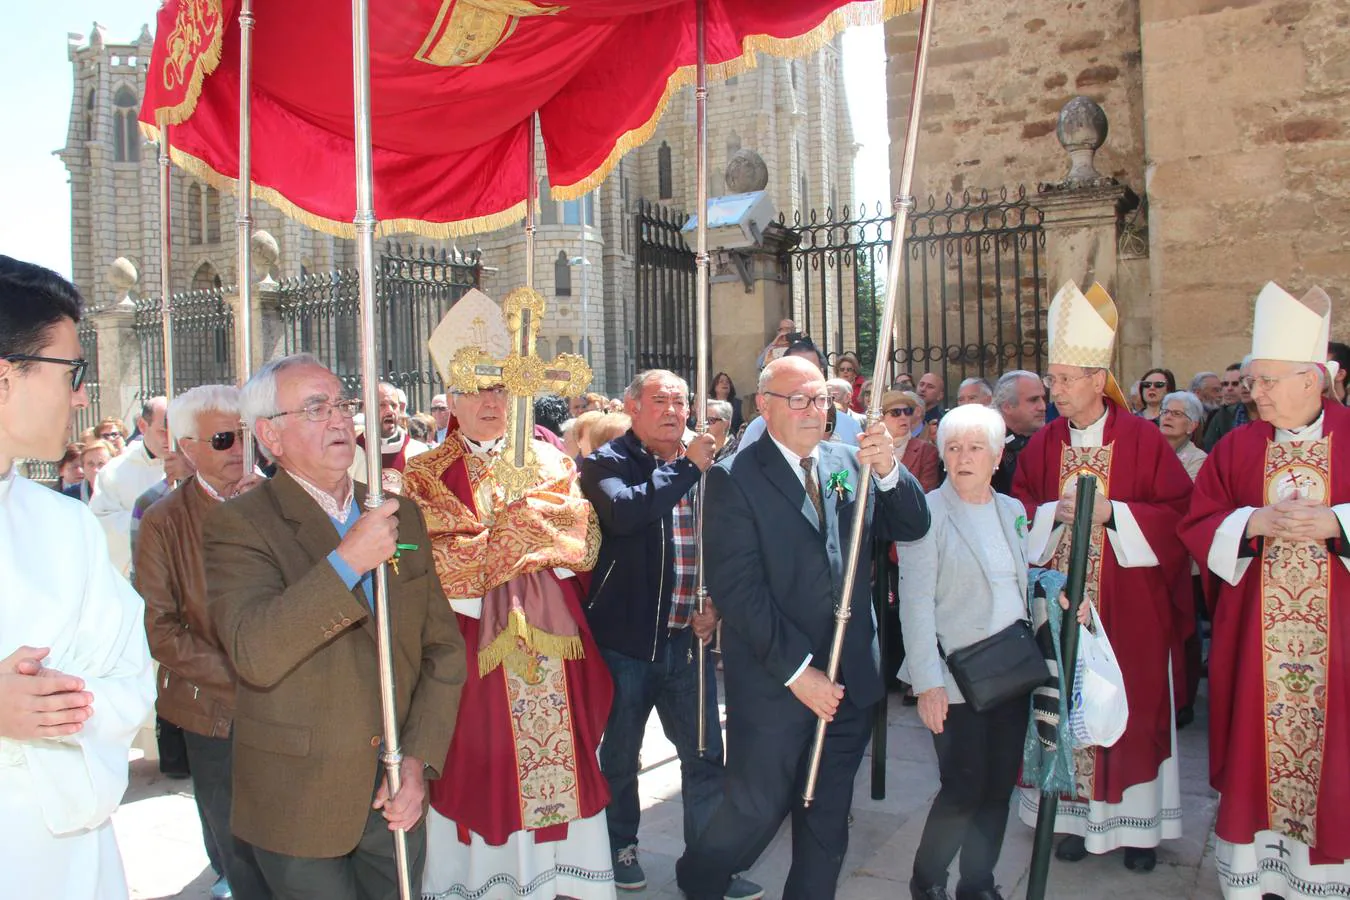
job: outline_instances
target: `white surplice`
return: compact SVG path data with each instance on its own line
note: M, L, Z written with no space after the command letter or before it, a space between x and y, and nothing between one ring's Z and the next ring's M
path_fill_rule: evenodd
M82 678L93 697L93 714L79 733L62 739L0 740L0 895L48 900L122 900L129 895L110 819L128 785L128 751L135 733L154 705L155 691L145 632L143 602L112 563L103 530L84 504L11 473L0 481L0 660L22 646L51 647L45 666Z
M1125 789L1120 803L1067 801L1060 799L1054 831L1083 837L1088 852L1103 853L1122 847L1151 848L1166 840L1180 838L1182 825L1179 772L1176 757L1175 709L1171 710L1171 753L1160 766L1157 778ZM1118 565L1125 568L1159 566L1159 561L1125 501L1111 501L1115 525L1106 532ZM1034 566L1048 563L1068 532L1062 523L1054 522L1057 501L1039 505L1028 540L1028 556ZM1072 447L1102 447L1108 412L1084 430L1069 426ZM1036 823L1040 798L1039 791L1024 788L1020 790L1019 817L1033 828ZM1169 665L1168 702L1172 709L1171 673ZM1113 460L1113 464L1130 464L1129 460Z
M1275 894L1290 900L1350 900L1350 863L1311 864L1307 845L1288 836L1269 831L1256 833L1252 843L1237 845L1216 837L1215 858L1225 900L1259 900L1265 894ZM1227 516L1216 533L1206 563L1210 570L1235 587L1245 574L1253 558L1238 556L1254 507L1240 507ZM1274 442L1319 441L1323 436L1323 416L1297 430L1275 429ZM1350 534L1350 504L1336 504L1331 507L1343 527ZM1340 562L1350 569L1350 559L1339 555Z
M144 446L143 440L138 439L128 444L124 452L109 462L99 473L95 482L95 490L88 507L102 526L107 538L106 542L114 565L122 575L130 576L132 560L130 538L133 509L138 498L152 487L165 479L163 460L151 456Z

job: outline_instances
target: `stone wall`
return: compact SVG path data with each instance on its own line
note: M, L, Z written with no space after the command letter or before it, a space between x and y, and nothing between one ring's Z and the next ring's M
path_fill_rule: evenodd
M1154 355L1181 374L1199 368L1220 368L1249 351L1253 302L1263 283L1272 279L1297 295L1318 283L1333 297L1333 337L1350 338L1346 303L1350 301L1350 38L1350 7L1346 3L1300 0L1142 0L1143 80L1147 96L1150 222L1150 261L1155 313Z
M1020 0L1014 4L967 1L942 3L936 10L914 183L916 196L954 194L1060 180L1064 175L1064 157L1055 137L1056 118L1063 104L1074 95L1087 95L1099 103L1110 117L1111 134L1097 158L1097 169L1138 189L1143 175L1143 127L1138 0L1075 0ZM891 20L886 27L888 109L892 147L892 188L894 192L910 102L919 16L912 14Z

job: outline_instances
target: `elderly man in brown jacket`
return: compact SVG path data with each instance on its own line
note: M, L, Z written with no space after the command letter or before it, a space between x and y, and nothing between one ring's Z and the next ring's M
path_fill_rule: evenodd
M183 730L205 844L218 877L211 897L250 900L271 897L249 845L231 834L231 733L235 702L235 675L208 616L206 582L202 551L202 524L212 507L261 483L259 476L245 473L237 387L206 384L183 393L168 405L169 431L197 472L143 513L135 546L136 587L146 602L146 629L152 656L159 662L157 714Z
M390 499L377 509L364 510L365 489L347 475L356 444L352 419L360 403L344 398L339 378L310 355L296 355L268 363L245 385L240 402L244 420L281 471L270 482L212 510L203 529L209 610L223 646L238 675L234 729L233 832L251 844L269 886L278 900L391 900L398 895L392 829L407 829L416 893L425 850L425 778L438 777L450 743L465 673L463 640L433 569L425 524L415 506ZM391 799L378 760L381 720L376 632L371 613L373 569L400 553L388 574L397 714L403 753L401 790Z

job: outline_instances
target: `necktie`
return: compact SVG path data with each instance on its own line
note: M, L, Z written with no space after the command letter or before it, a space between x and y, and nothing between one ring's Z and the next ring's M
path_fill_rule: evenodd
M812 503L817 514L820 527L823 531L825 526L824 508L821 493L814 473L815 463L811 457L801 458L799 463L805 475L805 490Z

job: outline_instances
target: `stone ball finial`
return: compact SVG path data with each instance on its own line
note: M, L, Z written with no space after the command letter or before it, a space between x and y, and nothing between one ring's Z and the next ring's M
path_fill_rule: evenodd
M1070 155L1071 169L1066 179L1066 185L1088 185L1099 181L1104 177L1095 169L1094 160L1095 153L1104 143L1109 132L1108 120L1103 108L1089 97L1078 95L1066 102L1059 114L1056 132L1060 143Z
M725 174L726 187L732 193L742 193L765 190L768 183L768 174L766 162L754 149L740 149L733 154L728 162Z
M110 286L120 293L125 293L135 286L139 279L139 274L134 264L125 257L118 257L109 266L106 277Z
M116 296L115 305L121 308L128 309L134 308L134 302L130 296L131 289L138 283L139 274L134 264L125 257L118 257L109 265L106 276L107 281Z
M260 284L271 285L275 283L272 277L272 273L279 259L280 253L278 242L270 232L261 229L255 231L251 238L251 248L255 270L263 275Z

